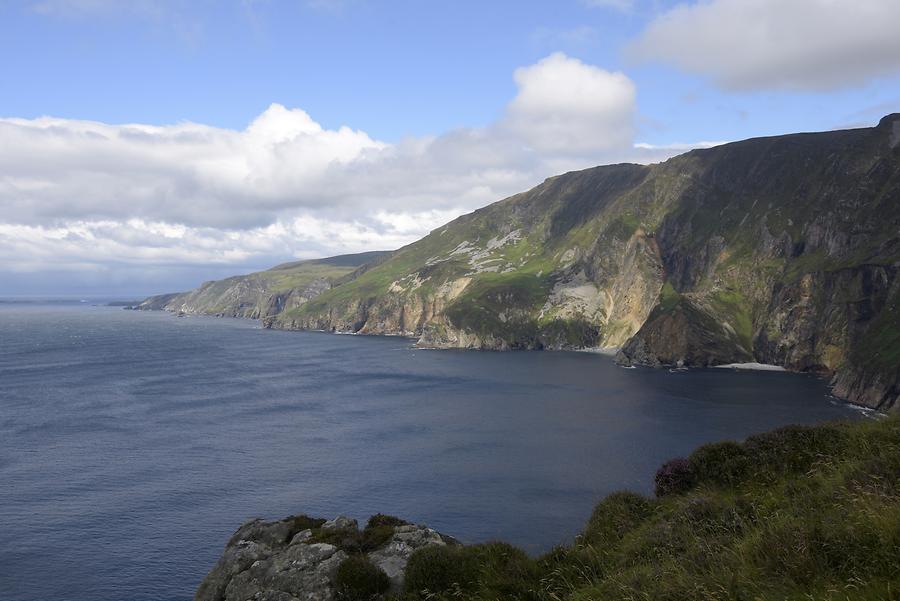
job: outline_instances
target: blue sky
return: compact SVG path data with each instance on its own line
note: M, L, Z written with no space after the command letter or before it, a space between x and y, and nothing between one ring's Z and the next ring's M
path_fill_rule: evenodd
M166 124L185 120L240 129L273 102L304 109L327 128L348 124L391 142L404 136L440 133L455 127L484 125L496 119L515 89L510 73L557 50L610 70L623 70L637 83L641 141L660 144L698 140L724 140L804 129L817 130L870 121L891 106L900 111L900 77L879 78L864 86L825 93L766 91L750 93L722 92L701 78L668 67L627 60L622 50L652 18L676 2L639 2L629 11L572 0L511 2L343 1L164 1L114 8L127 2L7 2L0 8L2 67L1 115L23 117L53 116L110 122Z
M0 294L143 292L182 287L211 276L263 266L279 260L395 246L413 240L449 218L530 186L557 171L619 160L654 161L673 154L667 147L783 133L871 125L886 113L900 111L900 45L893 30L900 17L895 0L754 0L707 0L682 3L647 0L569 0L517 2L326 0L8 0L0 3L0 138L10 154L0 159L0 243ZM572 120L564 131L528 130L551 114ZM403 177L414 168L441 185L410 187ZM582 131L600 141L581 145L571 134ZM340 165L342 189L326 178ZM636 155L635 143L658 147ZM153 152L162 145L175 161ZM316 168L307 167L321 156L329 159ZM216 170L194 178L214 162ZM138 130L115 128L136 123Z

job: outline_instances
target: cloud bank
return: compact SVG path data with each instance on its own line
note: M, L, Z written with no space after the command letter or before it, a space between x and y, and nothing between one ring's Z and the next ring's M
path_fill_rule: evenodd
M263 265L277 260L400 247L459 214L525 189L555 173L616 160L658 158L672 153L634 147L635 86L629 78L557 53L514 73L518 91L496 123L483 128L458 129L436 136L386 143L352 128L325 129L304 111L273 104L241 131L190 123L161 126L137 124L120 125L45 117L31 120L8 118L0 120L0 271L19 273L47 270L108 272L112 269L192 264Z
M686 71L710 77L718 85L729 90L755 90L776 89L825 91L866 83L876 77L900 72L900 3L895 0L706 0L688 4L680 4L656 17L629 49L629 55L638 60L653 60L672 64Z

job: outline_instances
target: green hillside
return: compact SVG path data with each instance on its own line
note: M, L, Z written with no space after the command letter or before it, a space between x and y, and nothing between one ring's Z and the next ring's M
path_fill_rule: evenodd
M837 394L871 407L890 408L900 395L900 167L900 115L890 115L874 128L760 138L690 152L657 165L610 165L557 176L532 189L459 218L308 301L269 316L267 327L413 335L422 346L492 349L556 349L620 346L619 360L629 364L702 366L747 361L774 363L794 370L832 373Z
M264 271L207 282L196 289L187 292L150 297L138 306L139 309L160 309L193 314L204 314L237 317L261 318L289 307L297 306L330 288L343 277L348 276L365 264L381 259L389 253L377 251L319 259L285 263Z
M503 543L455 547L429 547L414 553L407 568L404 599L577 601L790 600L857 600L886 601L900 598L900 416L877 422L841 423L808 428L794 426L751 437L742 443L724 442L701 446L688 458L669 462L657 472L657 498L648 498L629 492L614 493L599 503L575 544L556 549L536 560Z

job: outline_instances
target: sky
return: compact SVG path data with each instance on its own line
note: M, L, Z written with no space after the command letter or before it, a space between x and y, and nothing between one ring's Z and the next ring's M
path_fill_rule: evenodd
M900 2L893 0L530 0L488 2L407 0L0 0L0 296L139 296L191 288L206 280L263 268L285 261L401 247L457 216L526 189L564 171L617 162L656 162L692 148L757 136L875 125L884 114L900 111Z

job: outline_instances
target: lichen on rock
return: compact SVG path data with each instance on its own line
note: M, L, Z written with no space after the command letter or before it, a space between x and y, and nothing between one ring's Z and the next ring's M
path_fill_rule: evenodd
M359 530L357 520L343 516L328 521L299 515L276 521L251 520L242 525L229 540L221 557L197 590L194 601L244 601L248 599L274 601L330 601L337 598L335 578L342 563L350 557L364 557L385 574L390 583L390 591L397 592L402 589L406 565L415 550L431 546L458 545L453 539L425 526L409 524L400 519L379 515L371 518L365 529Z

